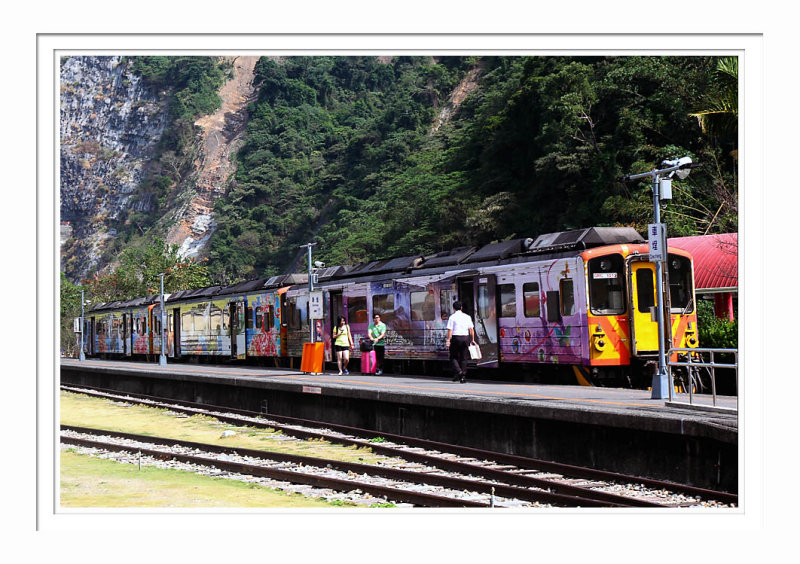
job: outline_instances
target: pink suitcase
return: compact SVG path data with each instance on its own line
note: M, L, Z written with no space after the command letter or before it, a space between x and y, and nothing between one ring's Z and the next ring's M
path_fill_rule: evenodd
M376 371L376 354L374 350L367 352L362 352L361 357L361 374L374 374Z

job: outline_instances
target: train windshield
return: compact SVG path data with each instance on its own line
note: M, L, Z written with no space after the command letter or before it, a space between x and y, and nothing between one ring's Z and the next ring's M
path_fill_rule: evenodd
M670 254L668 262L668 275L670 294L670 303L671 313L676 314L686 314L694 311L692 280L691 260L685 257Z
M626 312L624 293L624 261L621 255L615 254L592 259L588 262L590 298L590 305L591 313L597 315L620 315Z

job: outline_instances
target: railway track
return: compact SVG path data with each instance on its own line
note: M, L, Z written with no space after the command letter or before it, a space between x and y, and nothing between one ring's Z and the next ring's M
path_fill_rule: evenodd
M517 505L522 501L563 506L599 507L604 506L625 506L623 499L616 503L602 503L592 499L556 494L460 477L319 458L216 445L149 436L78 427L62 426L61 443L107 451L124 451L163 460L174 460L203 467L213 467L228 472L342 491L359 490L388 500L426 507L487 507L512 504ZM392 484L388 486L377 483L375 479ZM432 492L419 491L421 487Z
M66 391L162 408L189 415L206 415L231 424L277 429L286 434L302 439L323 439L336 443L370 448L377 454L403 459L414 470L382 468L380 478L435 485L439 487L472 491L479 506L495 505L497 497L506 497L517 502L576 507L665 507L705 505L720 506L738 504L738 495L586 468L402 436L331 424L194 403L86 387L61 386ZM340 472L374 474L376 466L332 461L280 455L283 463L311 466L322 464L327 468L337 468ZM428 505L428 500L406 501L417 505ZM254 451L274 459L277 454ZM84 433L96 434L102 431L83 429ZM376 495L386 496L376 489ZM231 449L240 453L245 449ZM164 438L174 444L179 442ZM406 500L397 496L396 501Z

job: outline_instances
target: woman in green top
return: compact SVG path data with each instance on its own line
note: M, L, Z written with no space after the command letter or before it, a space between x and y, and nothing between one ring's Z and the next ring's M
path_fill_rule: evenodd
M344 317L339 316L333 332L333 347L335 352L340 375L349 373L348 369L350 349L354 346L353 340L349 325L347 325Z
M373 317L373 323L369 324L368 333L369 337L373 342L376 355L376 375L381 375L385 356L385 345L386 325L381 322L380 315L376 313Z

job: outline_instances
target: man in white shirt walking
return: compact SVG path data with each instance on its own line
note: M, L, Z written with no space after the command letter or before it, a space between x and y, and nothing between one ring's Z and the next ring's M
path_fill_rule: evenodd
M474 326L471 317L461 311L462 307L461 302L457 301L452 304L454 312L449 318L447 324L446 346L449 348L449 357L454 368L453 382L460 380L461 384L466 382L467 364L467 352L470 344L476 344L474 338Z

